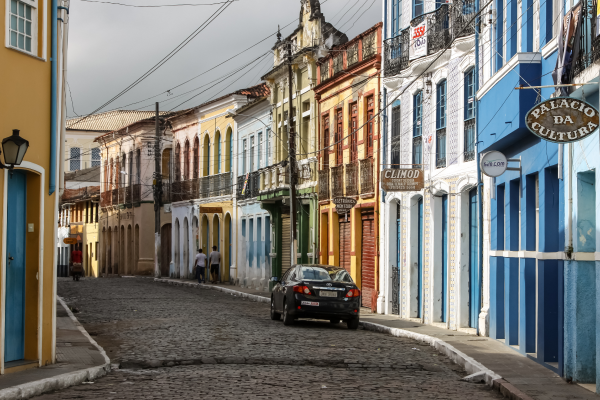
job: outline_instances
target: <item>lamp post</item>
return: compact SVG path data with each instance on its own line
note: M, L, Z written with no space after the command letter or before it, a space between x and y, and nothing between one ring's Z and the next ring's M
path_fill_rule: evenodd
M28 148L29 144L27 140L20 137L18 129L13 129L13 135L3 139L1 144L4 155L4 164L0 163L0 169L12 169L22 163L25 154Z

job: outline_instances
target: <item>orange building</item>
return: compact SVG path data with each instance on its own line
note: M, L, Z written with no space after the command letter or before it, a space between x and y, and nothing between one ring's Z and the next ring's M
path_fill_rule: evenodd
M361 289L363 307L376 308L378 290L379 208L378 172L380 163L380 130L378 114L380 109L380 74L381 54L380 50L382 22L374 26L341 46L333 47L327 56L318 60L318 84L314 89L318 105L319 131L319 160L318 193L320 214L319 263L344 267ZM358 201L347 215L338 215L333 199L339 197L349 197Z

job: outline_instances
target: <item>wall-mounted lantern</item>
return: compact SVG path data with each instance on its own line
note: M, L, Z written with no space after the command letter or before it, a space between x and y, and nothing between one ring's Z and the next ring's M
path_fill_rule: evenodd
M12 169L16 166L20 165L22 162L29 145L29 143L25 138L20 137L18 129L13 129L13 134L10 136L2 140L2 152L4 152L4 164L0 163L0 168L5 168Z

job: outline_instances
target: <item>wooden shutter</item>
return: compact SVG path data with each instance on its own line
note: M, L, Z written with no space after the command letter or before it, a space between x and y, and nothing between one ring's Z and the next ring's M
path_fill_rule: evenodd
M375 287L375 228L374 211L369 211L362 214L362 244L361 267L361 285L362 305L363 307L372 308L372 299Z
M291 264L291 257L290 228L291 224L290 214L282 214L282 229L281 236L282 240L281 257L281 272L282 276L290 268Z
M169 277L170 270L171 250L171 238L172 233L171 224L165 224L161 229L161 277Z

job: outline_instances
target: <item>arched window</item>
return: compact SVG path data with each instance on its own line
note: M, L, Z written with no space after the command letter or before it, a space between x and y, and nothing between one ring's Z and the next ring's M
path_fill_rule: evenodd
M189 179L190 161L190 145L188 140L186 139L185 143L184 152L184 163L183 180L187 180Z
M175 159L175 172L174 181L179 181L181 177L181 147L179 143L178 142L176 146Z
M193 150L193 178L195 179L199 177L199 141L198 137L195 137L194 141Z

